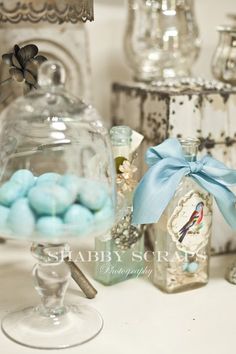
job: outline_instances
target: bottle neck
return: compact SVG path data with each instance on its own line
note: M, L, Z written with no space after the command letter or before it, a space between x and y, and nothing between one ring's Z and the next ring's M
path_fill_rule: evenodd
M132 131L129 127L125 126L116 126L111 129L110 133L112 146L113 146L113 150L114 158L121 157L128 159L130 158L131 146L131 141Z
M199 140L190 138L186 138L188 139L181 139L180 141L182 148L183 153L186 160L190 162L193 162L197 160L197 157L199 145Z

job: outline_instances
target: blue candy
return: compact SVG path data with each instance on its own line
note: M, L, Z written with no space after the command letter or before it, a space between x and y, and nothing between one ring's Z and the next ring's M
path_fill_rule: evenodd
M25 186L24 185L17 182L13 181L10 180L2 185L0 188L0 204L9 207L18 199L25 196L26 192Z
M64 225L62 221L59 217L42 217L38 219L36 226L37 231L41 234L47 236L51 237L55 237L60 236L63 232L63 227Z
M114 218L114 208L110 199L108 199L102 209L95 213L94 212L95 221L98 222L109 221L109 220Z
M23 197L27 195L28 192L35 182L35 179L33 175L29 170L23 169L19 170L12 175L11 179L2 185L0 189L0 204L4 205L9 207L10 206L18 199Z
M107 200L108 196L108 195L104 187L99 183L95 181L91 181L91 180L87 181L85 180L83 187L79 194L78 199L78 201L86 207L93 211L97 211L101 209L104 205Z
M7 220L9 215L10 209L6 207L2 206L0 206L0 228L1 230L5 230L7 227Z
M188 271L190 273L194 273L198 270L199 264L196 262L192 262L188 264L187 272Z
M29 205L28 200L27 198L22 198L18 200L17 200L12 206L9 213L8 220L8 224L10 228L15 234L17 237L17 235L27 237L31 236L34 230L35 226L35 218L34 214Z
M11 181L18 183L23 186L25 191L25 196L29 190L34 186L35 182L35 178L33 174L29 170L23 169L21 170L19 170L13 174L10 180Z
M29 202L31 206L36 212L39 215L48 215L53 216L64 213L67 209L73 202L73 199L67 190L61 186L57 185L52 185L44 184L32 188L28 195Z
M51 172L53 173L47 173L40 175L37 179L36 185L39 185L51 183L53 184L54 183L56 184L60 179L61 178L60 174L55 173Z
M64 222L69 225L72 226L72 230L79 233L79 234L87 232L88 230L91 226L93 224L94 218L93 214L86 208L80 205L74 205L69 208L64 217Z
M72 196L74 196L74 199L77 199L76 198L79 193L79 192L83 187L84 183L84 179L82 178L80 178L74 175L64 175L66 176L62 176L58 183L69 191Z

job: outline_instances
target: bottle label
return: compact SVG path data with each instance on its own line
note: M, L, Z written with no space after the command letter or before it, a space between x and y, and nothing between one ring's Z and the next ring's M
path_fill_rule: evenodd
M176 245L177 248L181 251L189 253L197 253L201 249L207 245L211 233L212 215L212 203L210 195L201 193L195 191L191 191L179 200L178 205L175 209L173 213L168 221L167 225L168 231Z

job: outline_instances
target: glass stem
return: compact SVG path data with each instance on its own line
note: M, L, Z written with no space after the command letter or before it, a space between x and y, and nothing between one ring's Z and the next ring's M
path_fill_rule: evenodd
M64 262L64 258L68 256L69 247L65 244L54 245L50 244L32 244L31 251L33 255L38 261L33 270L33 274L35 283L35 288L41 299L41 305L37 308L41 314L47 317L57 317L66 313L66 308L64 305L64 298L68 285L71 274L69 266Z

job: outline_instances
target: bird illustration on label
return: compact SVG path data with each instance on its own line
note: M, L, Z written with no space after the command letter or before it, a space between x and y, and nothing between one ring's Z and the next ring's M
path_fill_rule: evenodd
M179 231L179 236L180 236L178 240L181 244L182 243L185 237L190 230L197 227L199 228L203 225L201 225L203 218L204 203L203 202L199 202L196 206L195 210L194 211L188 221Z

